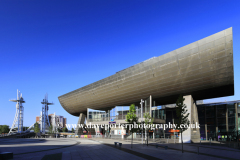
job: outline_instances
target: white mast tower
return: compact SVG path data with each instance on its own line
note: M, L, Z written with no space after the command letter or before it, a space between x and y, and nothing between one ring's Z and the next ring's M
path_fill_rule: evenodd
M49 120L48 113L49 108L48 105L53 105L53 103L49 103L48 100L48 94L46 94L45 97L41 103L43 104L42 106L41 121L41 133L44 134L45 134L46 130L46 126L47 127L49 128L50 124Z
M16 107L16 112L14 120L11 128L9 132L9 134L15 132L19 133L23 132L23 114L24 108L22 104L22 103L26 103L25 102L20 91L17 90L17 99L15 100L10 100L8 101L17 102ZM18 130L16 131L13 129L17 128Z

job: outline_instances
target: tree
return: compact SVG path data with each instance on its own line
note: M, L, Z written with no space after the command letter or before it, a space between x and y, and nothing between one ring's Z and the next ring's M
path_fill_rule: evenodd
M53 132L53 126L51 124L49 127L49 134L52 134Z
M182 95L181 94L177 100L176 105L176 115L177 117L176 122L176 126L179 131L180 131L181 135L182 149L182 154L183 152L183 146L182 133L186 130L188 129L189 123L190 123L188 118L189 114L188 112L187 114L187 107L184 103L185 97L184 99Z
M36 137L38 133L40 133L39 123L38 125L37 121L34 125L34 132L36 135Z
M23 131L25 131L30 127L23 126Z
M154 118L152 118L148 112L146 113L144 113L145 122L144 120L145 124L145 128L147 132L147 147L148 145L148 141L149 131L151 127L149 127L153 124Z
M63 129L63 132L68 132L68 130L65 126Z
M8 133L10 130L8 125L0 125L0 134L4 133Z
M73 127L72 129L72 133L74 133L75 132Z
M62 129L61 128L57 128L58 133L59 132L62 132Z
M127 114L126 122L128 122L127 128L132 132L132 136L131 147L132 149L133 137L133 133L137 131L138 129L139 128L134 128L134 124L137 124L138 126L138 117L136 116L136 112L135 105L133 104L131 104L129 110L129 112Z

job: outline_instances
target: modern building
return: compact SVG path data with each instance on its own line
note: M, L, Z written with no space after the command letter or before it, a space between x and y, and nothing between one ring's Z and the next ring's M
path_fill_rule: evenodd
M86 118L86 124L108 124L112 122L125 124L126 115L129 109L130 104L134 103L136 106L136 113L140 119L142 114L148 112L154 119L154 123L163 124L172 119L168 113L170 110L174 110L175 105L168 105L175 103L180 94L184 95L186 105L188 110L190 123L198 123L202 122L202 118L199 114L200 105L196 105L196 101L207 99L234 95L233 51L232 27L185 46L160 56L151 58L145 61L120 71L113 75L83 87L70 92L58 97L63 108L69 113L79 117L78 124L83 124ZM189 129L183 133L184 142L188 142L201 139L200 137L204 138L202 129ZM95 131L104 134L118 135L122 132L129 132L121 128L111 129L104 128ZM152 133L152 137L163 136L171 131L165 131L158 129ZM208 124L204 131L206 139L208 136ZM142 109L139 103L142 98L145 101ZM82 130L77 127L76 134L81 134ZM207 108L206 104L201 104ZM140 133L136 133L135 137ZM172 111L172 117L174 116Z
M200 124L200 129L201 139L231 140L232 141L237 139L238 132L236 132L240 130L240 101L231 101L227 102L211 103L197 105L198 111L199 122L201 125Z
M200 139L203 140L207 140L212 139L212 140L233 141L237 139L237 136L240 132L236 132L240 130L240 101L224 101L226 102L204 103L197 103L198 121L199 119L200 129ZM173 106L165 106L161 109L166 113L166 123L173 123L174 119L176 119L176 112L175 105ZM172 137L175 135L174 134L171 129L167 129L165 132L165 136L168 137Z
M57 116L54 112L54 114L49 114L48 116L50 125L55 126L59 126L59 128L64 128L65 127L67 123L67 119L62 116L58 115ZM36 121L37 123L40 119L40 116L36 116Z

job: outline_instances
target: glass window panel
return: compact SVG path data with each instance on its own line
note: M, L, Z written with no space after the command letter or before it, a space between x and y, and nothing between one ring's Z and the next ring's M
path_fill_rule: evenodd
M208 118L206 119L207 123L205 124L210 125L214 125L215 123L215 118Z
M89 115L89 119L92 119L92 115Z
M217 106L217 117L226 117L226 106L224 105L221 105Z
M199 120L199 124L205 124L205 117L200 117Z
M217 119L218 121L218 126L221 126L226 125L226 118L224 116L223 118L219 118Z
M123 106L122 109L122 113L123 117L122 115L123 119L126 119L126 116L129 111L129 106Z
M230 132L231 135L231 132L235 132L235 126L227 126L229 127L228 132Z
M155 117L159 119L160 119L160 117L159 110L155 110Z
M207 133L210 134L208 133L212 134L215 134L216 132L216 127L212 125L207 125Z
M165 114L165 110L161 110L162 115L161 116L162 118L160 119L166 119Z
M116 119L120 118L118 117L119 113L118 115L119 107L117 105L115 108L115 113Z
M215 117L215 108L214 110L215 106L207 106L206 109L206 117Z
M172 123L172 117L173 119L172 115L172 111L166 111L166 123L170 123L168 122Z
M201 118L201 117L205 117L205 107L198 107L198 117Z
M152 110L152 116L153 118L157 118L155 114L156 113L155 110Z
M173 115L173 119L177 119L176 110L173 110L173 114L171 115Z
M215 137L216 139L216 127L211 125L209 126L207 126L207 131L208 139L210 139L214 140Z
M207 139L206 138L205 129L205 125L200 125L200 136L201 140Z
M233 104L229 104L228 106L227 104L228 112L228 117L235 117L235 105Z
M88 109L88 119L92 122L97 121L101 121L105 120L106 114L106 112L104 111L98 110Z
M226 125L221 125L223 126L218 126L218 132L222 133L225 132L226 132Z
M234 125L235 127L235 117L231 117L229 118L228 119L228 124L229 126Z

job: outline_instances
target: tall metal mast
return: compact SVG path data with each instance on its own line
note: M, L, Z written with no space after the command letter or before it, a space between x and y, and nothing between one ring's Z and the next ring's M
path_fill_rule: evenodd
M9 132L9 134L17 131L13 130L16 128L18 129L17 132L17 133L21 133L23 130L23 114L24 108L22 104L22 103L26 103L25 102L20 91L17 90L17 99L15 100L10 100L8 101L17 102L16 107L16 112L14 120L11 128Z
M41 103L43 104L42 107L41 123L41 130L42 134L45 134L46 128L47 127L51 126L50 125L48 114L49 107L47 106L49 105L53 105L53 103L49 103L48 100L48 94L46 94L45 97Z

